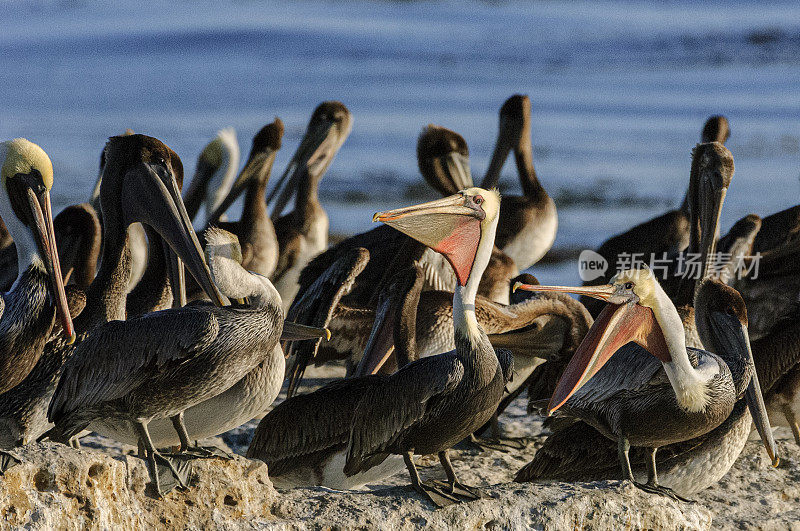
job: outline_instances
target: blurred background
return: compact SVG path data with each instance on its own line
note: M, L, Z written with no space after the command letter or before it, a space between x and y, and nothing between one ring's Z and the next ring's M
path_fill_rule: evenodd
M481 181L496 138L499 106L513 93L528 94L532 99L534 160L539 178L559 207L560 228L551 257L533 269L543 282L577 282L576 249L593 248L609 236L679 204L688 183L690 153L709 114L725 114L733 132L727 145L735 156L736 172L723 212L723 231L746 213L768 214L800 202L800 3L590 2L571 1L513 2L261 2L231 0L220 2L125 3L84 1L0 1L0 139L25 136L46 149L55 166L54 211L89 198L104 140L129 128L161 139L181 156L189 180L201 150L220 128L234 126L245 158L254 132L279 115L287 130L272 176L282 171L294 151L315 106L323 100L340 99L353 113L353 130L321 184L321 199L329 214L332 234L349 235L370 228L372 211L421 200L415 146L421 128L431 122L459 131L469 143L473 178ZM519 192L515 165L508 161L501 182L506 191Z

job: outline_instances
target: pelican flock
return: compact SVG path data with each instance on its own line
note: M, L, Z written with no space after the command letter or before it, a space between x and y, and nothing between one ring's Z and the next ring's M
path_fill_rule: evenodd
M303 124L286 124L277 117L254 134L249 155L240 169L240 145L233 128L224 128L201 150L191 182L185 183L182 159L160 139L131 132L109 138L102 148L100 171L89 202L67 206L54 216L49 195L60 175L43 148L22 137L1 143L0 254L0 475L25 460L18 448L33 445L79 444L89 434L134 447L147 465L153 498L168 497L173 489L192 489L191 468L196 459L251 459L265 462L277 488L375 489L405 476L411 488L401 491L434 509L484 498L481 486L462 483L450 457L455 454L467 465L476 452L522 452L529 463L506 474L509 482L629 481L643 492L682 501L722 479L739 456L754 427L772 465L781 461L771 425L787 426L800 446L800 351L798 337L798 206L774 214L745 216L720 236L725 196L734 183L734 153L725 146L732 130L725 116L710 116L691 155L688 189L679 207L608 239L596 252L613 265L625 252L667 257L666 271L635 264L573 287L539 284L549 274L539 263L555 244L560 223L556 177L547 174L542 184L533 165L532 103L528 96L516 94L501 104L496 142L479 188L473 184L468 141L455 131L430 123L417 138L416 162L430 200L419 201L383 196L395 208L362 216L377 226L330 245L323 178L353 129L354 116L341 101L325 101L314 110L293 156L272 187L269 178L281 147ZM526 436L507 437L504 419L516 401L527 401ZM500 193L503 165L513 151L519 193ZM539 415L551 429L541 446L530 442L540 435ZM693 278L682 264L695 254L701 264ZM421 469L427 455L437 457L442 472ZM224 445L233 430L246 441L232 449ZM308 370L326 379L303 380ZM243 195L241 214L232 210Z

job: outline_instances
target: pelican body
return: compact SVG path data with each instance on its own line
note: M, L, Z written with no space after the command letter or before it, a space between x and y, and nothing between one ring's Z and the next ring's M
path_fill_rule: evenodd
M531 287L531 289L565 291L594 296L611 303L603 311L565 370L548 405L548 413L563 406L570 415L581 419L609 438L618 442L618 453L624 476L634 481L628 455L630 445L651 448L651 458L647 484L639 486L649 491L674 494L657 483L655 455L658 447L691 439L711 431L728 418L737 400L745 391L762 433L769 431L759 385L755 373L747 332L747 320L743 302L735 291L719 283L709 284L698 292L698 304L707 306L696 310L705 319L698 319L698 330L705 345L713 345L718 354L696 349L687 349L680 317L671 302L649 270L627 270L618 274L609 286L576 288ZM733 300L720 311L716 304ZM725 312L730 307L732 315ZM639 345L627 345L631 341Z

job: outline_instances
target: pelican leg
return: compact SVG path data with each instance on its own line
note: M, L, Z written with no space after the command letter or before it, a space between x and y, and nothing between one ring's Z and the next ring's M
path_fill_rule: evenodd
M438 454L439 459L447 477L449 483L447 486L449 493L460 498L465 498L469 500L479 499L482 497L479 490L473 487L467 486L461 483L457 480L455 472L449 457L449 450L444 450Z
M0 477L2 477L5 471L14 466L21 463L21 459L11 452L2 450L0 450Z
M789 404L783 404L782 411L792 431L796 444L800 445L800 427L798 423L797 419L794 413Z
M177 485L183 488L187 488L189 468L187 468L182 475L171 461L158 453L154 446L147 427L147 423L143 421L136 421L135 425L139 434L139 437L146 451L148 466L156 493L159 498L168 493ZM162 480L158 464L159 461L165 465L175 482L169 481L162 489Z
M694 502L692 500L682 497L669 488L658 484L656 464L656 458L657 448L651 448L649 458L647 462L648 474L648 478L647 483L643 484L634 481L634 485L646 492L663 495L679 501L688 502ZM630 467L629 461L627 466Z
M81 449L81 445L79 440L77 436L74 436L70 438L68 442L70 447L74 449Z
M196 440L194 445L191 445L189 435L184 423L184 413L181 412L177 415L171 417L172 424L178 435L180 442L180 447L178 451L181 455L188 457L201 458L213 458L217 457L225 459L232 459L232 456L220 449L215 447L206 447L200 446Z
M459 499L454 496L450 495L433 485L423 483L420 478L413 461L413 454L410 450L402 454L411 479L412 487L420 494L436 506L440 508L451 505L460 501Z

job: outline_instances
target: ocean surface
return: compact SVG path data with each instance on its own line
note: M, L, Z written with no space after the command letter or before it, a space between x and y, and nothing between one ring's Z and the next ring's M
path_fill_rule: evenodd
M432 122L459 131L469 143L473 176L478 183L487 166L497 131L497 109L513 93L528 93L533 103L534 162L542 183L557 201L560 223L556 249L594 248L609 236L680 203L688 182L690 155L706 116L721 113L730 119L736 172L723 213L723 230L747 213L767 214L800 203L800 3L634 2L265 2L231 0L220 2L125 3L84 1L0 1L0 139L24 136L40 144L50 154L56 173L53 197L55 209L87 199L96 176L99 154L106 138L128 128L160 138L181 156L189 179L202 146L222 127L234 126L245 157L253 134L276 115L286 123L286 135L275 168L281 171L296 147L314 107L323 100L338 99L353 112L354 129L321 185L321 198L331 218L331 232L347 235L369 229L373 211L409 204L408 190L420 181L415 156L416 139L423 126ZM542 282L578 282L577 265L572 261L533 267ZM509 194L519 191L514 165L507 163L502 181Z

